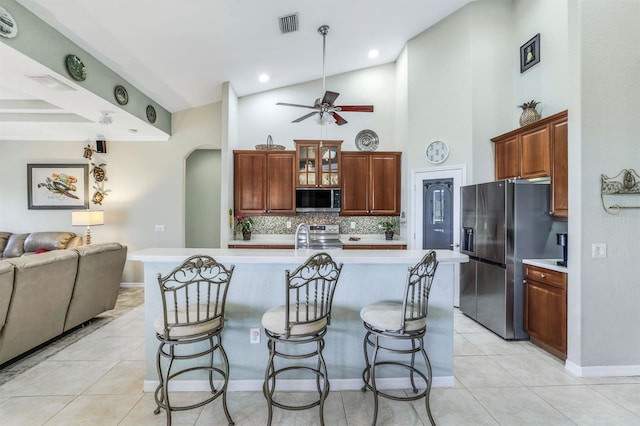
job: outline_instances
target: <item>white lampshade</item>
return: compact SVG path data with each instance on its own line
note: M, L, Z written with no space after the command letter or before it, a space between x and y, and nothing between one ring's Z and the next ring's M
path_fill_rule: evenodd
M104 225L104 212L100 210L86 210L82 211L72 211L72 226L87 226Z

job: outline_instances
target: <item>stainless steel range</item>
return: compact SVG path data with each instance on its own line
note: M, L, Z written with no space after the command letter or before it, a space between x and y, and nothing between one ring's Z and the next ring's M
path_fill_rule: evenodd
M309 230L309 249L320 250L341 249L343 246L339 238L339 225L323 225L316 224L308 226Z

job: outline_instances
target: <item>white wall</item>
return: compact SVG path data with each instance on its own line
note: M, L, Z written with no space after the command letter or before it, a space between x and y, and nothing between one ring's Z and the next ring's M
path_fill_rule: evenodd
M108 142L108 152L104 157L108 180L104 187L111 190L103 203L102 207L91 205L92 209L102 208L105 212L105 225L92 228L92 241L121 241L133 250L149 247L184 247L184 188L185 158L195 149L200 147L219 148L220 104L213 104L173 114L173 137L167 142ZM70 210L27 210L27 163L85 163L82 153L87 142L0 142L0 207L0 230L11 232L54 231L64 230L84 234L84 228L72 227ZM127 262L123 281L143 281L141 266ZM155 224L165 224L165 232L154 232Z
M636 106L640 93L638 74L640 67L640 46L637 42L637 27L640 14L640 3L632 0L605 1L601 0L571 0L569 9L572 34L569 49L571 61L579 61L579 69L570 78L579 82L573 89L578 108L570 111L569 154L570 158L569 229L570 242L569 309L577 311L569 323L571 334L580 338L569 342L569 359L575 371L584 374L640 374L640 334L637 330L640 318L637 302L640 298L637 242L640 238L640 210L626 210L615 216L605 213L600 202L600 174L613 176L625 168L639 169L640 157L640 111ZM591 259L591 243L607 243L607 259ZM610 199L621 204L640 205L640 194ZM617 370L606 366L627 366Z

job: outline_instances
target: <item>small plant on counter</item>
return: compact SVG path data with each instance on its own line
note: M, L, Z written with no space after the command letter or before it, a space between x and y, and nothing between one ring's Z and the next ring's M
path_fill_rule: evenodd
M390 219L392 220L387 220L379 222L379 225L382 230L386 232L393 231L394 231L395 228L397 224L397 220L395 219Z
M239 214L237 215L236 216L237 224L236 226L240 228L243 233L251 232L253 228L254 222L252 218L250 217L246 217Z
M383 230L385 234L385 239L388 240L393 240L394 230L397 224L397 220L394 218L395 219L387 220L379 222L379 225Z

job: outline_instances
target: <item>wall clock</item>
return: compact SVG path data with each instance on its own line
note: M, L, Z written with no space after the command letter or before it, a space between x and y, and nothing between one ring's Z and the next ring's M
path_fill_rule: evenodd
M426 157L428 161L434 164L438 164L444 162L448 156L449 152L449 147L445 142L441 141L433 141L427 146L426 153Z

